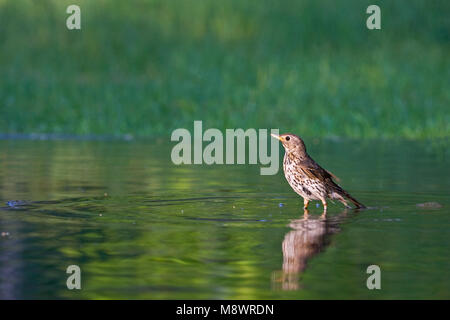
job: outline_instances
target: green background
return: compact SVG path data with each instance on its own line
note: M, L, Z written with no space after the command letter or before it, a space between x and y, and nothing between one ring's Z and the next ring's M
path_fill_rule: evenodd
M0 133L42 133L88 135L131 135L137 137L165 137L178 127L192 128L193 120L204 120L204 128L276 128L311 137L393 138L422 139L449 137L450 131L449 92L449 21L450 3L446 1L350 1L185 0L120 1L0 0ZM81 8L81 31L66 29L66 7L77 3ZM381 6L381 30L367 30L366 25L366 9L371 3Z

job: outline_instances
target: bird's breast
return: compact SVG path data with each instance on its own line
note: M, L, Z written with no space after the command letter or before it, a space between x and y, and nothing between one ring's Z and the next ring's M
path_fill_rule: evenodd
M283 166L285 177L289 184L295 192L304 198L317 200L322 198L326 194L326 190L323 185L319 180L310 178L304 171L297 161L291 159L285 155Z

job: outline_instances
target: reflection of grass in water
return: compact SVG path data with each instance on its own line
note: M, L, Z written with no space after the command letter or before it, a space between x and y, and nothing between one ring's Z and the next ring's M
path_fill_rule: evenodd
M337 6L332 1L244 1L141 1L135 4L119 1L80 1L82 12L82 32L69 32L65 27L65 7L72 2L47 0L37 3L30 1L0 1L0 41L4 44L0 53L2 80L0 84L0 132L46 132L88 134L104 134L167 135L170 130L181 126L191 128L193 119L203 119L206 127L275 127L311 136L389 137L428 138L448 136L450 132L448 110L449 96L445 84L449 82L448 67L449 28L445 15L447 2L426 5L421 1L384 3L382 7L382 31L368 31L365 27L365 9L370 2L348 1Z
M348 220L338 227L343 230L332 237L332 243L308 261L308 267L300 276L300 291L271 291L271 276L283 266L283 241L295 227L290 225L303 217L302 200L290 188L281 172L276 176L260 176L258 167L230 166L174 166L166 161L171 146L134 142L0 141L0 216L2 231L9 232L8 238L2 238L4 265L18 265L16 281L28 284L24 290L19 287L18 295L27 298L144 298L227 299L374 298L373 293L365 287L367 265L379 264L385 272L382 279L393 288L375 293L381 298L448 298L448 281L442 270L447 270L448 243L447 238L448 179L442 179L449 171L446 161L427 151L423 142L386 143L378 140L332 142L326 141L311 144L310 151L319 162L340 176L344 186L368 206L380 208L361 212L349 212ZM82 291L66 290L66 267L75 263L82 268ZM32 200L15 209L6 206L5 202L14 199ZM331 220L342 212L342 205L330 205L328 216ZM416 203L439 202L441 209L420 208ZM310 213L311 219L318 218L323 209L312 207ZM211 186L212 179L221 187Z

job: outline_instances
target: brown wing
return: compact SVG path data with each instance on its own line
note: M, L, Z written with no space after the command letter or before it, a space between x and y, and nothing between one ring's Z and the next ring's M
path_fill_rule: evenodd
M332 178L338 182L340 182L340 178L339 178L329 171L324 169Z
M343 189L333 181L333 178L339 181L337 177L330 172L324 169L317 164L312 158L307 158L300 161L300 166L302 171L309 177L313 179L317 179L325 183L329 187L336 192L337 192L343 196L347 197L357 208L366 208L364 205L351 196L348 192Z
M299 162L302 169L309 178L313 179L317 179L321 181L331 180L336 179L334 180L338 181L340 180L335 175L328 171L324 169L319 165L312 159L309 157Z

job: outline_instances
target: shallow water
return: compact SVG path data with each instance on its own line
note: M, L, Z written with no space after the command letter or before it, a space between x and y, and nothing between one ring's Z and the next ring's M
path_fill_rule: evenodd
M344 210L340 204L331 204L326 217L322 217L322 209L313 203L308 216L304 217L301 199L289 189L281 170L274 176L259 176L259 165L211 166L175 166L170 161L170 146L163 143L107 141L42 141L0 140L0 298L48 298L241 299L316 299L450 298L450 216L448 144L380 141L307 141L310 153L318 162L341 178L341 185L371 209L361 211ZM82 290L68 290L66 268L74 264L81 267ZM378 265L381 269L381 290L367 290L368 265ZM436 205L416 206L430 201Z

